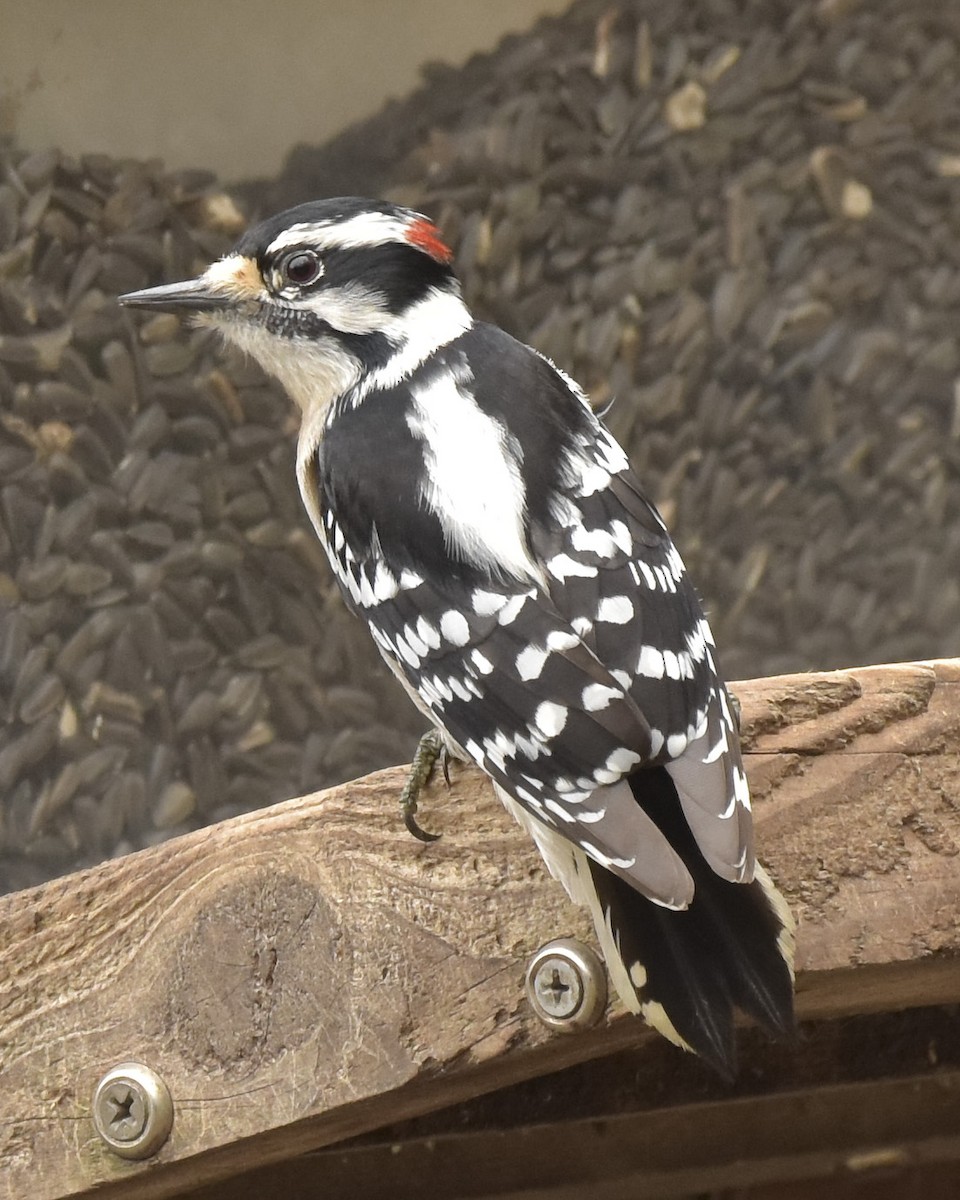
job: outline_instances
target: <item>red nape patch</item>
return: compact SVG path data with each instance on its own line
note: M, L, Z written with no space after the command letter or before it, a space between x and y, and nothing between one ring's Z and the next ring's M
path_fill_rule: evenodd
M426 219L420 219L410 225L406 232L406 240L413 245L423 250L436 260L442 263L449 264L452 260L453 256L452 252L443 241L439 231L433 223Z

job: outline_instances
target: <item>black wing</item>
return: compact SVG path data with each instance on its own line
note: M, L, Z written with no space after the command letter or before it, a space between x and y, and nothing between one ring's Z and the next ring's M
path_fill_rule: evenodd
M346 598L366 618L379 648L418 696L439 727L529 812L581 846L590 856L660 903L682 908L692 897L692 882L682 862L633 796L625 778L645 767L664 765L674 778L689 824L709 864L725 878L747 879L753 869L746 787L725 692L715 670L709 629L675 548L656 512L642 494L621 450L570 382L538 355L497 330L482 326L471 329L404 387L371 395L331 423L315 461L316 520ZM424 443L410 419L412 397L442 371L453 372L481 413L505 431L525 484L522 518L530 570L508 571L457 547L431 501ZM369 462L370 422L376 422L378 455ZM466 439L456 450L466 458L476 450Z

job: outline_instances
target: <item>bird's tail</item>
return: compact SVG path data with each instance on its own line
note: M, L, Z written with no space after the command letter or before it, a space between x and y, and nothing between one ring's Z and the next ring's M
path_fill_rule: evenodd
M753 882L746 884L724 881L706 864L688 827L668 774L662 769L639 771L630 780L636 800L656 823L683 860L695 883L695 897L687 910L670 910L650 901L623 880L590 859L586 860L593 886L582 889L593 914L611 978L626 1006L640 1014L671 1041L702 1056L724 1076L733 1077L737 1066L732 1011L737 1007L775 1035L786 1035L793 1028L793 976L794 922L785 901L759 863Z

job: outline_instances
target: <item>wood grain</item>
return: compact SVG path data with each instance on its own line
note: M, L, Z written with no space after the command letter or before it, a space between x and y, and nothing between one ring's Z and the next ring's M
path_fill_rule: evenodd
M457 771L452 790L434 786L422 808L424 824L444 837L428 847L408 837L395 813L403 771L396 769L224 823L0 901L0 1197L96 1194L163 1197L614 1050L648 1038L639 1022L612 1013L603 1027L578 1037L552 1038L536 1023L522 999L525 960L541 942L563 934L591 938L587 922L571 907L475 770ZM960 662L952 660L739 683L761 853L801 917L799 999L801 1015L821 1017L960 1001ZM90 1119L90 1097L101 1072L130 1057L146 1062L162 1075L174 1096L176 1116L172 1137L150 1163L125 1163L101 1147Z
M877 1175L900 1182L887 1196L920 1195L905 1189L911 1167L960 1160L960 1072L950 1072L840 1085L583 1120L558 1120L548 1124L442 1134L376 1145L331 1148L227 1184L191 1194L190 1200L257 1200L266 1195L293 1194L300 1200L329 1200L330 1196L388 1200L421 1194L428 1179L430 1200L681 1200L697 1195L728 1196L727 1189L802 1179L808 1189L829 1187L835 1180L858 1179L877 1196Z

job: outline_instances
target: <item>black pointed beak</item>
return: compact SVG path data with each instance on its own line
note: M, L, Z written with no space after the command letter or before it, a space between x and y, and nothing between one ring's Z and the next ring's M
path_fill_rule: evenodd
M165 311L180 312L209 311L225 307L229 301L222 291L215 289L204 276L194 279L131 292L118 297L118 303L124 306Z

